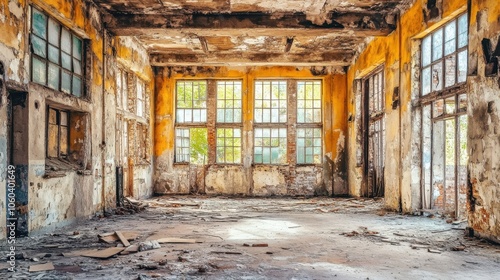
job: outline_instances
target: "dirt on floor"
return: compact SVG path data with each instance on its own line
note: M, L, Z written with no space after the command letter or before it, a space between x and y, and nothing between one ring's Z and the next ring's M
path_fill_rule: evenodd
M51 233L16 239L16 272L9 271L10 264L5 261L0 266L0 279L251 279L500 279L500 247L477 238L465 237L466 221L453 221L433 215L405 216L383 210L383 200L340 198L242 198L187 196L164 196L142 201L126 201L125 206L80 224L58 229ZM4 257L8 255L8 245L4 239L1 243Z

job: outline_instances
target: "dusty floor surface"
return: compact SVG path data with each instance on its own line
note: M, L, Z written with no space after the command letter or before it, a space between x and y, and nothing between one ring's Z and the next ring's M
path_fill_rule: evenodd
M182 196L156 198L142 202L150 205L145 210L135 214L110 215L87 221L76 226L59 229L50 234L17 239L17 272L9 272L5 267L0 272L0 279L146 279L500 279L500 246L490 244L480 239L464 237L465 222L448 223L441 217L403 216L382 210L382 201L330 198L297 199L293 198L272 198L268 199ZM195 239L197 243L187 244L162 243L161 248L124 255L118 254L108 259L100 259L67 255L74 251L122 246L120 240L110 244L99 241L98 234L116 231L136 231L139 237L129 242L133 245L148 240L157 240L163 237ZM28 272L28 267L51 262L55 269L50 271ZM3 257L7 254L5 241L1 241ZM256 244L264 244L268 247L251 247Z

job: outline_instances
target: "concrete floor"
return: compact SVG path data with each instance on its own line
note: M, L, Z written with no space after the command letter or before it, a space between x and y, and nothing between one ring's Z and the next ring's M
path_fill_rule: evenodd
M0 271L0 280L9 277L19 279L243 279L500 279L500 247L479 239L464 237L465 222L447 223L445 218L424 216L405 216L383 211L383 201L329 198L296 199L288 198L272 198L268 199L182 196L178 197L163 197L145 201L151 206L136 214L114 215L94 219L75 226L58 229L54 233L17 239L18 255L25 254L17 262L17 272L9 272L5 268ZM99 242L96 234L117 231L138 231L139 237L129 243L135 244L164 237L172 237L196 239L196 244L162 244L160 249L139 252L127 255L119 255L103 260L80 256L72 257L61 255L76 250L111 247L119 245ZM28 273L28 267L51 261L56 270ZM265 244L269 247L249 247L243 244ZM2 249L8 248L3 240Z

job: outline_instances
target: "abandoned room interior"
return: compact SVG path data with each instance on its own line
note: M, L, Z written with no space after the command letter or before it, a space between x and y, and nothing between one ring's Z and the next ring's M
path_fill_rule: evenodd
M0 175L0 238L5 244L15 236L19 249L50 253L43 256L18 258L17 274L29 278L29 265L45 264L67 247L52 247L43 244L77 242L81 249L96 249L84 245L106 231L135 230L152 234L168 227L167 237L192 238L182 244L166 242L161 246L176 257L157 267L133 263L109 264L130 256L123 254L102 262L93 258L85 269L84 261L57 269L41 270L49 280L67 270L82 278L141 279L171 275L212 275L216 280L237 275L237 279L367 279L440 279L458 271L457 279L500 279L500 216L500 5L497 0L113 0L0 0ZM296 256L314 250L319 261L313 264ZM405 262L399 271L390 271L382 261ZM129 208L138 210L133 215L117 215ZM438 250L425 242L438 242ZM389 239L380 236L384 230Z

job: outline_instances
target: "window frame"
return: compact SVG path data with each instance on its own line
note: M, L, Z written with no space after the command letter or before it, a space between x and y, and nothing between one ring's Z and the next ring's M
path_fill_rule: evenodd
M321 165L323 162L323 152L324 148L323 145L324 141L323 120L323 95L324 89L323 91L324 84L322 79L302 79L300 80L296 80L297 85L296 90L295 99L296 97L296 109L297 113L300 109L306 110L306 108L299 108L299 97L298 99L299 91L299 83L304 82L304 83L311 82L319 82L320 84L319 88L320 94L320 122L298 122L298 118L296 121L296 135L295 139L296 143L295 159L298 166L316 165ZM298 144L299 136L298 130L305 130L305 133L307 133L307 129L320 129L320 143L319 162L314 162L314 155L315 157L314 148L315 148L314 141L317 137L314 136L314 131L312 136L313 146L311 147L313 150L313 162L299 162L299 148ZM304 151L308 147L304 145ZM304 154L304 159L306 158L307 154ZM313 103L314 105L314 98Z
M469 28L468 24L467 11L458 15L452 19L444 23L437 28L433 30L420 39L420 43L419 54L420 52L419 72L420 76L419 81L419 96L421 100L431 99L435 96L452 91L459 87L462 87L467 81L467 69L468 65L467 57L469 56L468 43L468 34ZM446 55L446 28L453 23L455 24L455 42L454 51ZM453 56L455 57L454 78L455 82L453 84L446 86L446 59ZM434 66L440 64L441 64L441 74L440 78L441 82L441 89L437 90L433 90L432 82L433 70ZM441 57L433 61L434 50L433 46L434 40L434 35L439 32L442 32L441 39ZM465 81L459 81L459 54L464 53L465 51L465 62L466 66L465 73ZM461 46L459 40L461 36L459 22L459 21L465 18L467 30L464 32L467 39L465 45ZM430 38L430 46L429 63L424 66L424 41L428 38ZM429 92L424 93L424 71L429 68Z
M86 57L86 40L77 34L58 20L42 9L30 4L29 34L30 58L30 82L38 84L51 89L57 91L79 98L86 98L86 81L85 77ZM34 25L35 23L34 17L37 12L45 17L45 38L36 33ZM40 61L44 66L39 70L42 71L44 82L35 80L35 69L34 64L35 60ZM50 37L50 25L52 21L58 29L57 46L52 43ZM69 34L70 46L70 54L64 50L62 39L64 31ZM57 86L52 86L49 78L51 74L50 69L51 66L57 69ZM34 41L40 40L44 46L43 50L45 53L44 57L36 52ZM63 85L63 75L69 75L70 80L69 82L68 91L66 91ZM57 51L57 62L53 62L50 56L50 49L51 47ZM63 55L69 56L69 64L71 69L67 69L64 65L63 60ZM75 40L80 43L80 56L75 56ZM78 79L80 83L78 93L75 89L75 83ZM81 67L74 67L78 62Z
M207 129L207 137L206 142L208 147L208 131L209 99L209 79L178 79L180 80L175 80L174 97L175 102L174 107L174 117L175 115L174 124L174 164L180 164L178 165L187 164L191 164L191 131L192 128L203 128ZM178 113L179 108L178 105L179 101L178 96L178 87L179 83L187 83L191 82L205 82L205 100L205 122L179 122ZM178 148L187 148L183 146L178 146L177 130L183 130L188 128L189 134L189 148L188 146L189 154L187 155L188 159L183 161L179 161ZM207 148L207 156L203 164L207 164L209 160L208 159L208 155L210 152ZM180 108L183 109L190 109L188 108ZM193 103L194 99L190 101ZM184 158L186 155L183 155Z
M275 79L267 78L254 79L253 110L253 126L252 130L253 134L252 157L252 163L255 165L275 165L277 166L289 164L288 142L290 137L289 120L289 114L291 113L290 106L289 82L295 81L288 78L279 78ZM262 162L256 162L256 137L257 139L256 129L269 129L272 135L272 130L278 129L278 134L280 129L285 129L286 132L284 152L285 156L285 161L281 163L279 162L273 164L271 153L269 156L269 162L264 162L264 158L262 155ZM262 98L257 99L257 83L269 82L269 86L272 90L273 82L277 83L279 88L283 82L284 83L285 89L285 98L284 100L280 98L280 91L278 88L278 97L276 100L272 98L273 91L270 92L270 98L264 98L264 83L261 87L262 93ZM278 108L269 107L269 122L264 121L264 111L262 111L262 121L257 120L257 110L263 110L268 108L258 107L256 105L258 100L262 102L267 101L272 104L273 100L278 102ZM284 101L285 105L285 114L284 112L285 121L281 121L279 110L283 107L279 104ZM278 121L272 121L272 109L278 109ZM260 145L262 152L266 149L273 149L271 142L269 146ZM279 154L281 154L280 150Z
M69 130L70 124L71 112L68 110L56 108L51 106L47 106L46 117L46 141L45 145L46 149L46 158L51 159L55 159L64 160L68 161L70 152L70 128ZM57 126L57 145L56 149L57 153L57 156L51 156L49 153L50 137L49 139L50 133L50 128L51 124ZM65 156L61 151L61 141L63 136L61 132L61 127L66 127L66 134L65 136L67 144L67 150ZM51 110L55 111L56 115L56 124L50 123L50 114ZM66 125L61 125L61 114L62 112L66 113Z

